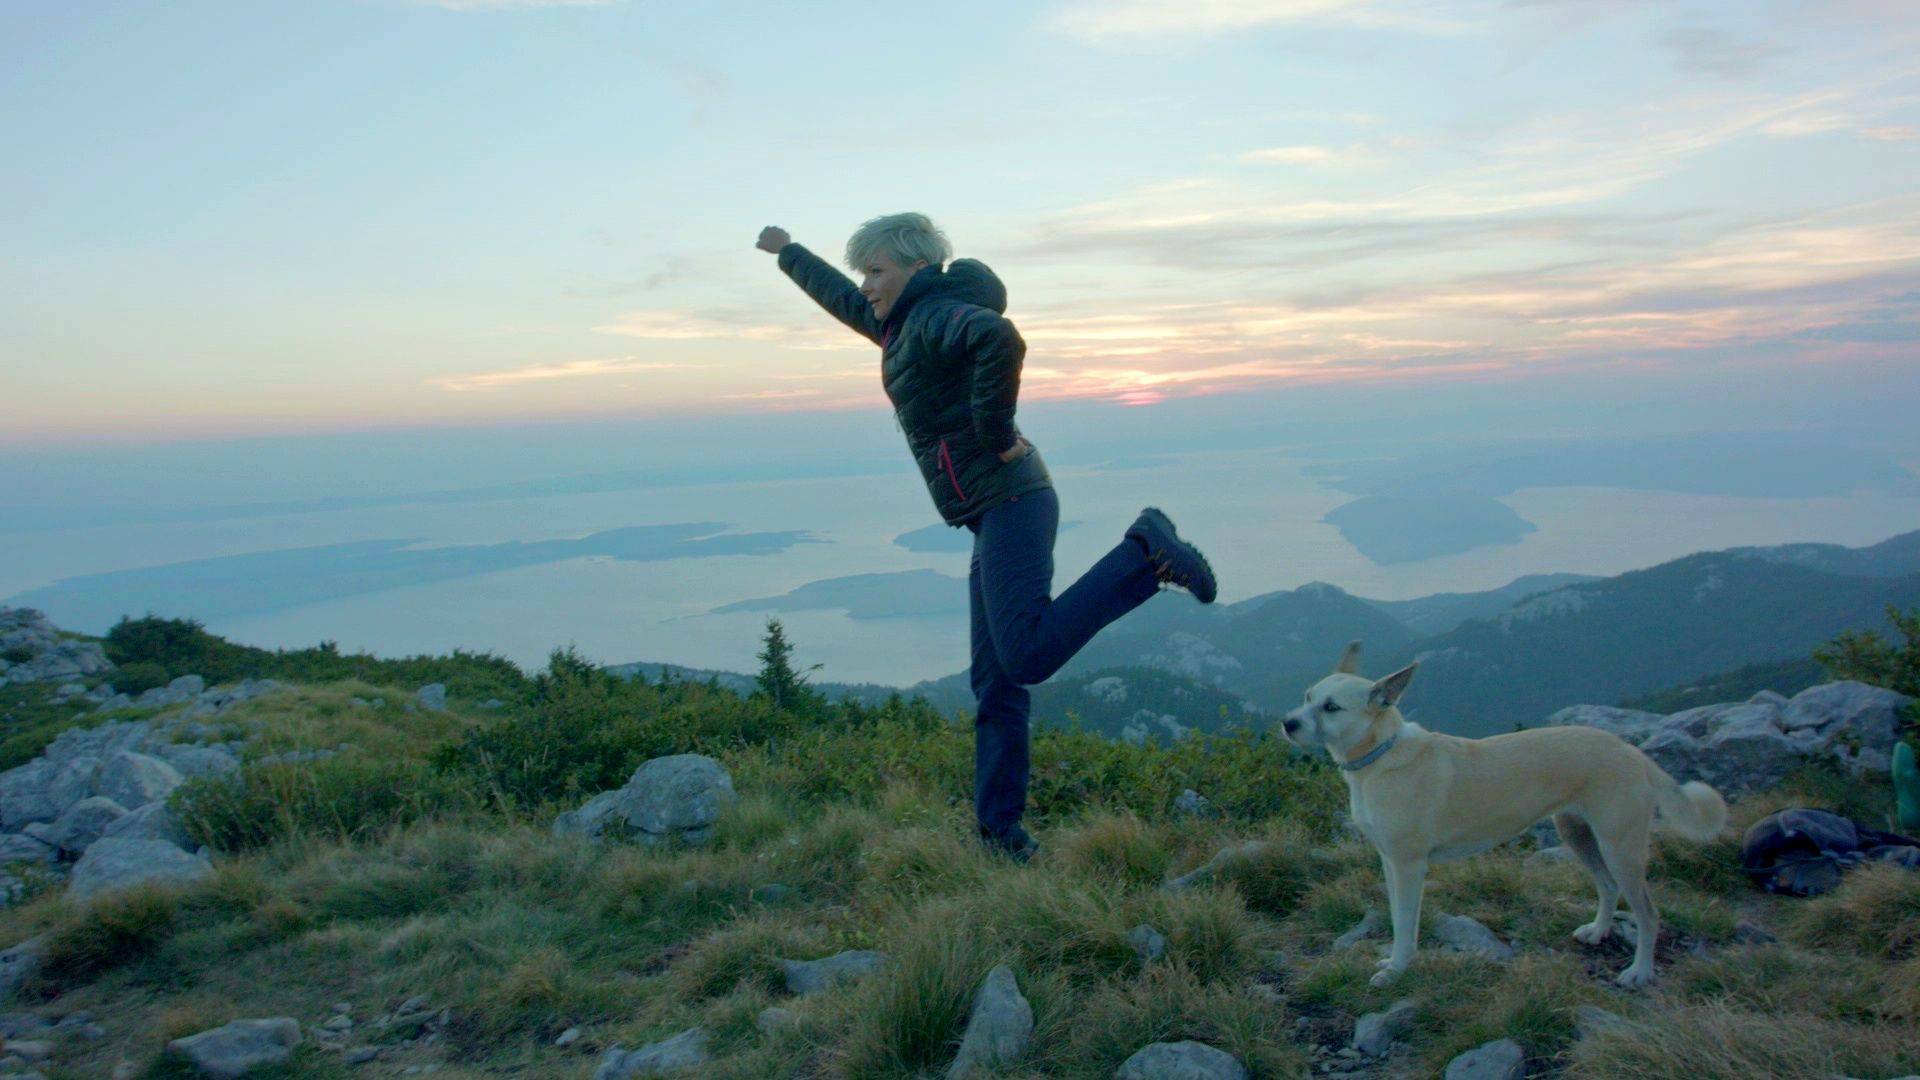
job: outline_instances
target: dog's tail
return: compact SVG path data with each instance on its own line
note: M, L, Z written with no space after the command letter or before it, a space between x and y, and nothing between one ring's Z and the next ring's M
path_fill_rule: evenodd
M1659 812L1664 822L1683 836L1698 841L1712 840L1725 828L1727 817L1727 808L1724 799L1714 788L1702 782L1696 781L1681 784L1648 758L1647 764L1649 779L1653 786Z

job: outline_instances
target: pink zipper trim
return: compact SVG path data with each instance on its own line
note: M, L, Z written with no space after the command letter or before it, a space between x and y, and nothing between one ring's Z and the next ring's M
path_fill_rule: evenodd
M959 483L952 463L950 454L945 440L943 439L939 443L940 460L956 493L962 501L966 501L968 497Z

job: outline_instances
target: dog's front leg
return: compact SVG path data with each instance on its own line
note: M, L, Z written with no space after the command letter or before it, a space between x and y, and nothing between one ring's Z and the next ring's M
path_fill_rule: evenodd
M1414 857L1382 851L1383 874L1388 892L1394 943L1389 956L1380 963L1380 969L1370 980L1373 986L1386 986L1409 967L1416 951L1419 932L1419 918L1427 861L1424 857Z

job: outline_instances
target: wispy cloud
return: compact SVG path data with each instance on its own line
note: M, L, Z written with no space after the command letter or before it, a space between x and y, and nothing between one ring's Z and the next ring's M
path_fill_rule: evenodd
M543 381L599 377L657 371L701 369L709 365L670 362L644 361L630 357L602 359L588 359L533 365L511 370L483 372L438 377L431 382L446 389L464 392Z
M617 0L408 0L413 4L450 10L475 12L568 7L592 7L613 5Z
M1244 163L1267 163L1318 166L1349 166L1363 164L1373 160L1372 152L1358 146L1339 148L1316 145L1290 145L1248 151L1238 156L1238 160Z
M1462 13L1485 5L1404 0L1125 0L1103 3L1082 1L1055 11L1046 25L1055 32L1088 40L1159 38L1174 36L1207 36L1287 23L1316 23L1437 35L1463 34L1474 30L1474 16Z
M802 350L844 349L860 341L846 329L830 319L813 318L803 322L767 322L762 313L746 307L701 310L652 309L623 313L610 323L592 327L598 333L653 340L723 340L764 342Z

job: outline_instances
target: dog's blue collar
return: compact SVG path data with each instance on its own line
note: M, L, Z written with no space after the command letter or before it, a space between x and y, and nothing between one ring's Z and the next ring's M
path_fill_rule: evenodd
M1356 771L1363 768L1377 760L1390 750L1397 743L1398 733L1397 732L1391 738L1380 744L1357 760L1339 762L1339 767L1345 771Z

